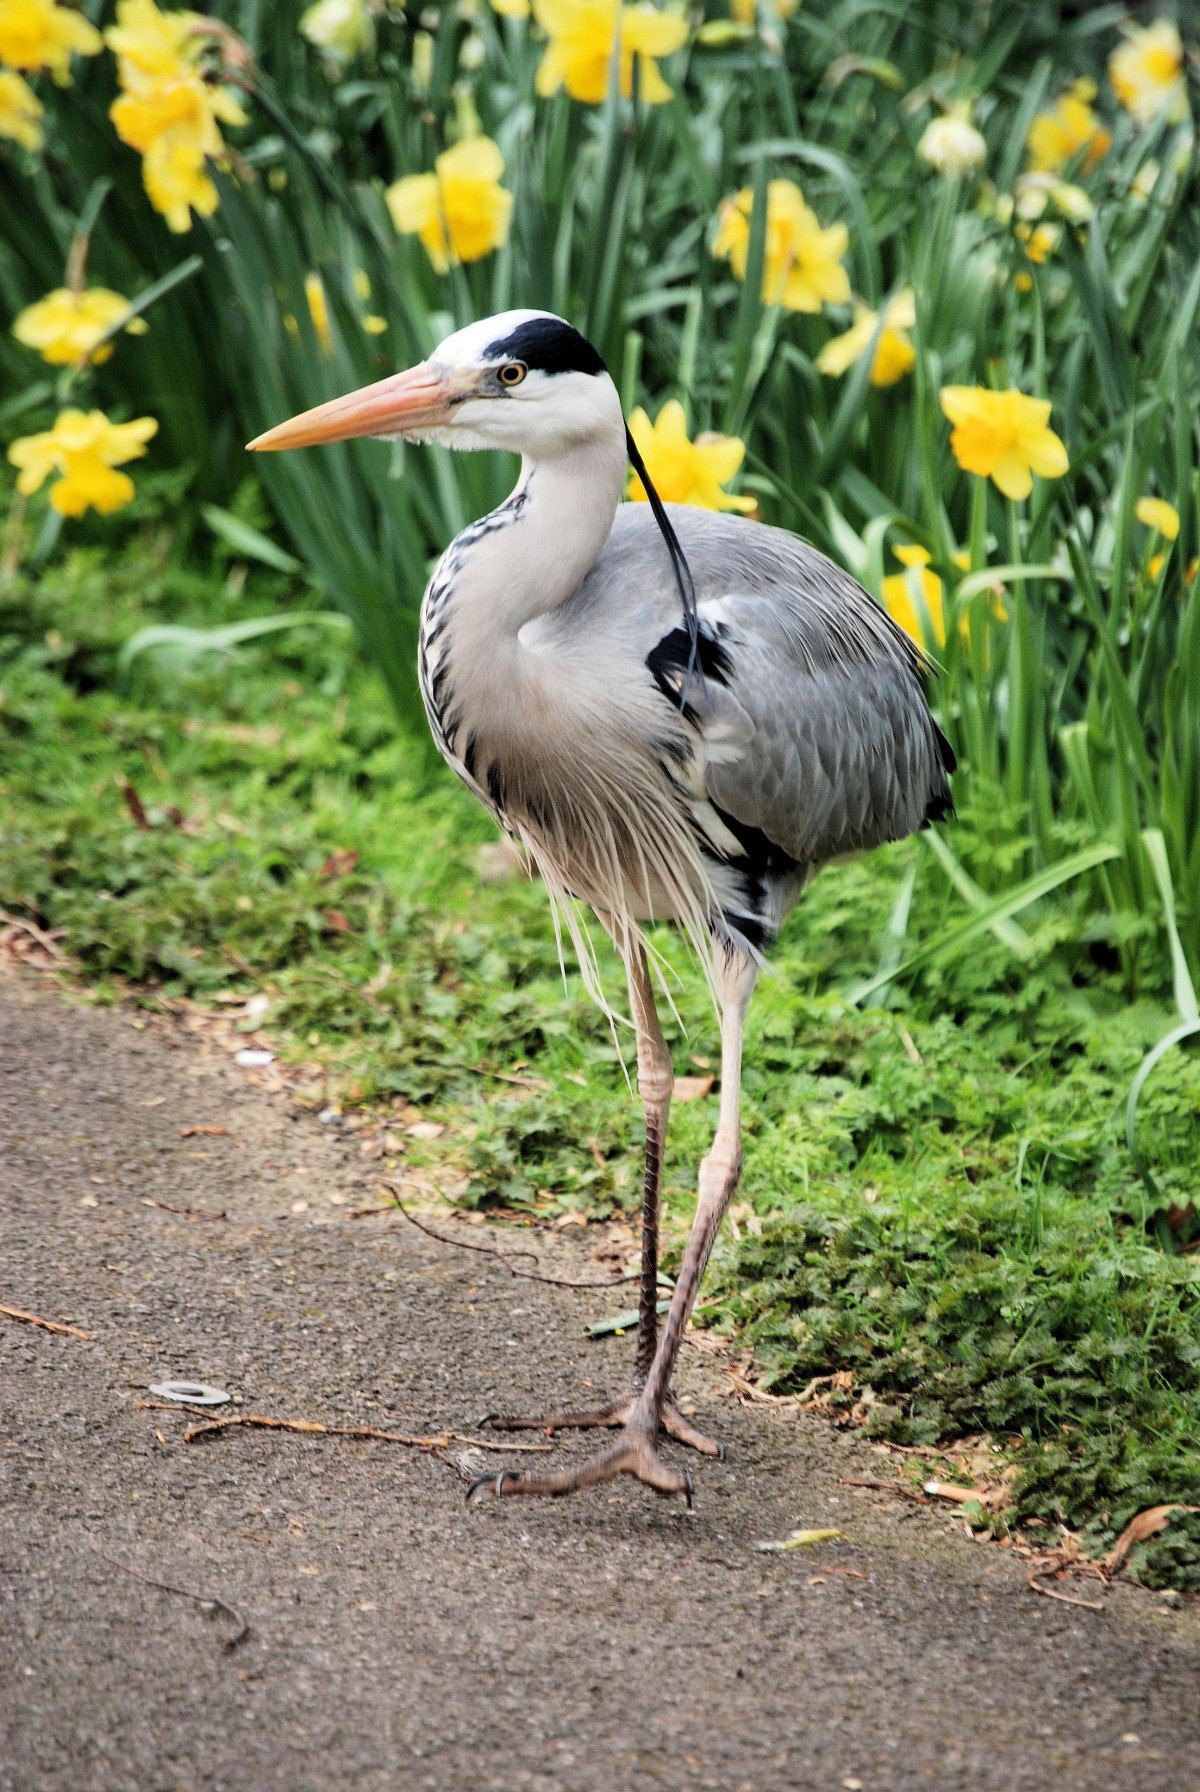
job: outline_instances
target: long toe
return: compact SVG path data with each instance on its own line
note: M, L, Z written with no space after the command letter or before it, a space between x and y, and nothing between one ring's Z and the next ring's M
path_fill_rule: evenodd
M544 1416L524 1416L500 1414L487 1414L479 1421L480 1425L499 1431L540 1430L551 1436L558 1430L602 1428L616 1428L626 1424L633 1405L633 1395L597 1408L575 1412L571 1411Z
M629 1424L637 1396L635 1390L620 1399L590 1410L564 1412L540 1416L513 1415L492 1413L484 1415L478 1422L480 1426L503 1432L538 1429L549 1437L562 1430L604 1428L614 1429ZM673 1440L704 1455L724 1461L726 1453L724 1445L706 1435L685 1418L673 1401L668 1400L664 1405L659 1422L661 1432Z
M667 1401L660 1416L660 1430L673 1440L702 1454L724 1462L726 1455L725 1444L710 1437L690 1423L672 1402Z
M562 1497L628 1474L664 1498L682 1494L691 1507L693 1486L690 1475L663 1460L649 1437L640 1432L629 1432L608 1449L574 1465L542 1473L502 1469L498 1474L480 1477L469 1486L466 1496L468 1503L491 1496Z

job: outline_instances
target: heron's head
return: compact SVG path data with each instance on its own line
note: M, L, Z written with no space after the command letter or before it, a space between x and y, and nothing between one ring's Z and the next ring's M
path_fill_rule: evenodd
M622 412L616 389L598 353L574 327L546 311L512 310L478 322L448 336L425 362L307 411L265 432L248 445L258 451L305 447L363 437L437 442L451 447L505 449L536 459L551 459L615 431L624 436Z

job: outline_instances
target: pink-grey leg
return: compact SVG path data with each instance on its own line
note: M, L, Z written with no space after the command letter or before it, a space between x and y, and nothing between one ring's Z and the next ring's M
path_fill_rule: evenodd
M630 1392L623 1398L592 1409L559 1412L548 1416L488 1415L480 1422L498 1431L539 1430L551 1435L560 1430L625 1427L654 1360L658 1331L658 1236L663 1156L673 1084L673 1069L669 1050L662 1032L644 952L640 947L628 968L628 985L637 1043L637 1081L645 1116L645 1140L638 1326ZM660 1424L664 1434L705 1454L723 1456L723 1447L691 1425L669 1398L663 1407Z
M668 1391L682 1337L722 1220L736 1192L741 1173L740 1080L744 1018L758 970L748 955L719 945L716 951L722 1034L720 1117L713 1145L699 1168L697 1211L661 1336L639 1324L639 1357L644 1337L653 1341L648 1370L620 1418L592 1419L602 1424L624 1423L624 1435L607 1449L577 1465L543 1473L505 1470L473 1482L467 1496L561 1496L628 1473L663 1495L683 1493L691 1504L691 1477L667 1462L659 1453L658 1438L670 1409ZM648 1065L655 1055L654 1032L662 1040L655 1013L652 1029L643 1027L638 998L633 1002L639 1041L639 1085L642 1079L644 1030ZM643 960L641 969L650 1008L654 1007ZM643 1306L646 1289L646 1254L643 1250ZM650 1281L651 1310L656 1298L656 1283Z

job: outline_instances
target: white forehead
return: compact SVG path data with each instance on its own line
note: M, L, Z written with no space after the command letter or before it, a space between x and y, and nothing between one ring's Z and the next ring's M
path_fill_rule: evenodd
M487 351L493 343L505 341L519 326L541 319L556 319L554 314L539 310L513 309L492 316L471 324L445 338L431 357L440 364L455 367L477 366L487 358Z

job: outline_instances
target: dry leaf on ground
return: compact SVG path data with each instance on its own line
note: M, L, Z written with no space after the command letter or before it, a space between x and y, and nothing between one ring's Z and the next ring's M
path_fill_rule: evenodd
M845 1534L838 1528L802 1528L793 1531L786 1539L779 1541L758 1542L753 1546L761 1553L781 1553L800 1548L812 1547L828 1541L842 1538Z
M1146 1509L1136 1515L1124 1529L1110 1553L1105 1559L1105 1566L1111 1572L1118 1571L1132 1548L1164 1530L1175 1512L1200 1512L1200 1507L1175 1503L1161 1505Z

